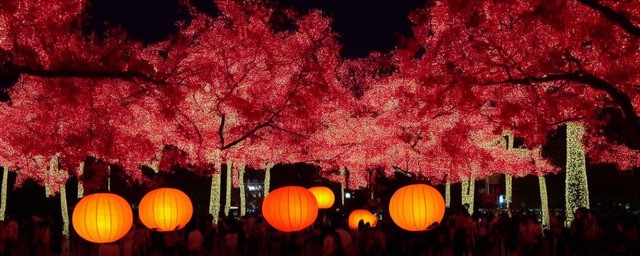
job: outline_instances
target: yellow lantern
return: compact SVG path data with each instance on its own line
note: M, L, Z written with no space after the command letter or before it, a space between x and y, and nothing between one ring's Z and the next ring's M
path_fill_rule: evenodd
M193 208L190 198L183 192L173 188L160 188L149 192L142 199L139 206L139 216L142 223L147 227L153 230L162 232L171 231L183 228L188 223L192 216L193 212Z
M296 186L287 186L271 191L264 199L262 207L262 212L265 219L272 227L284 232L292 232L301 230L311 225L316 220L318 213L318 204L316 199L310 191L302 187Z
M396 191L391 198L389 205L389 212L392 219L400 228L410 231L424 231L433 228L435 224L439 224L444 216L445 208L444 200L441 194L433 187L423 184L416 184L403 187Z
M362 209L358 209L360 210L355 210L351 212L348 218L348 222L349 228L353 230L358 229L358 225L361 219L365 224L368 223L371 227L375 227L377 224L378 218L373 214L370 211Z
M123 198L117 195L109 193L96 193L82 198L76 205L72 214L72 225L79 236L88 241L95 243L109 243L117 241L129 232L133 222L133 216L131 208L128 202Z
M334 203L335 199L335 196L332 190L326 187L323 187L319 186L317 187L313 187L309 188L309 191L314 195L317 200L319 209L326 209L331 208Z

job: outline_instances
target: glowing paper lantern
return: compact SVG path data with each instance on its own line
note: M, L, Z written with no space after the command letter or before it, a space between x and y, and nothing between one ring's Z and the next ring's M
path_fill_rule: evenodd
M332 190L326 187L312 187L308 189L315 197L317 200L319 209L326 209L331 208L334 203L335 199L335 196Z
M292 232L301 230L313 224L318 214L318 204L316 199L310 191L302 187L296 186L287 186L271 191L265 198L262 205L262 212L265 219L274 228L284 232Z
M377 223L378 219L374 214L367 210L359 209L360 210L355 210L351 212L348 218L348 222L349 228L353 230L358 229L358 224L360 220L363 220L364 224L369 223L371 227L375 227Z
M109 193L97 193L85 197L80 200L75 207L72 216L72 224L78 235L88 241L95 243L109 243L114 242L126 235L132 226L133 220L132 210L128 202L123 198L117 195Z
M141 221L146 227L162 232L171 231L183 228L188 223L192 216L193 212L193 207L190 199L185 193L179 190L171 188L160 188L149 192L142 199L139 206L139 216Z
M434 188L430 186L422 184L416 184L403 187L396 191L391 198L389 205L389 212L392 219L400 228L410 231L424 231L433 228L433 223L441 223L445 210L445 203L441 194Z

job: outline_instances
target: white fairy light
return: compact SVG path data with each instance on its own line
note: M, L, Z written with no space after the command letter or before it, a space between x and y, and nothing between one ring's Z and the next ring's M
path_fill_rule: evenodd
M584 127L580 124L572 123L568 123L566 129L566 168L565 191L566 226L570 225L573 219L573 214L575 210L581 207L589 208L589 199L588 184L586 170L586 166L585 151L581 142L584 131Z

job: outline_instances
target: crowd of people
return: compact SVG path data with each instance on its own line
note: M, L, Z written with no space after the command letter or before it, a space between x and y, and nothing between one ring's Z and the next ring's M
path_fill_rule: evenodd
M274 229L260 216L243 217L239 219L222 217L214 224L212 216L195 216L186 228L170 232L155 232L138 223L131 228L130 232L117 242L109 244L92 244L76 236L72 228L70 239L61 235L61 224L49 217L36 216L26 219L9 218L0 224L0 255L88 255L111 256L168 256L187 255L202 256L225 255L233 256L246 255L312 255L325 256L378 255L551 255L640 255L640 217L625 213L615 214L610 213L596 214L586 209L578 209L571 224L565 228L563 217L551 213L549 227L542 227L537 218L527 214L496 212L469 215L464 208L449 210L443 222L426 232L408 232L400 230L389 219L381 219L374 228L368 223L361 222L356 230L350 230L343 215L338 212L321 212L315 224L305 230L290 233L280 232Z

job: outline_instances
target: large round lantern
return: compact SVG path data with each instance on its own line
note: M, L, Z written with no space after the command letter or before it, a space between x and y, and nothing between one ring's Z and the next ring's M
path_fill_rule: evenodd
M332 190L326 187L312 187L308 189L315 197L317 200L319 209L326 209L331 208L334 203L335 199L335 196Z
M179 190L171 188L161 188L150 191L143 197L139 205L139 216L142 223L147 227L153 230L162 232L171 231L183 228L188 223L192 216L193 212L193 207L190 199L185 193Z
M305 188L297 186L287 186L271 191L265 198L262 205L262 214L267 222L276 229L285 232L292 232L301 230L313 224L318 214L318 204L316 199L312 193Z
M133 223L133 216L131 208L128 202L123 198L117 195L109 193L97 193L86 196L79 201L75 207L72 214L72 224L78 235L88 241L95 243L110 243L118 240L128 233Z
M441 222L445 211L445 203L441 194L434 188L430 186L422 184L416 184L403 187L396 191L391 198L389 205L389 212L392 219L400 228L410 231L424 231L432 228Z
M368 223L371 227L375 227L377 223L378 219L374 214L367 210L359 209L360 210L355 210L351 212L348 218L348 222L349 228L353 230L358 229L358 225L361 219L365 224Z

